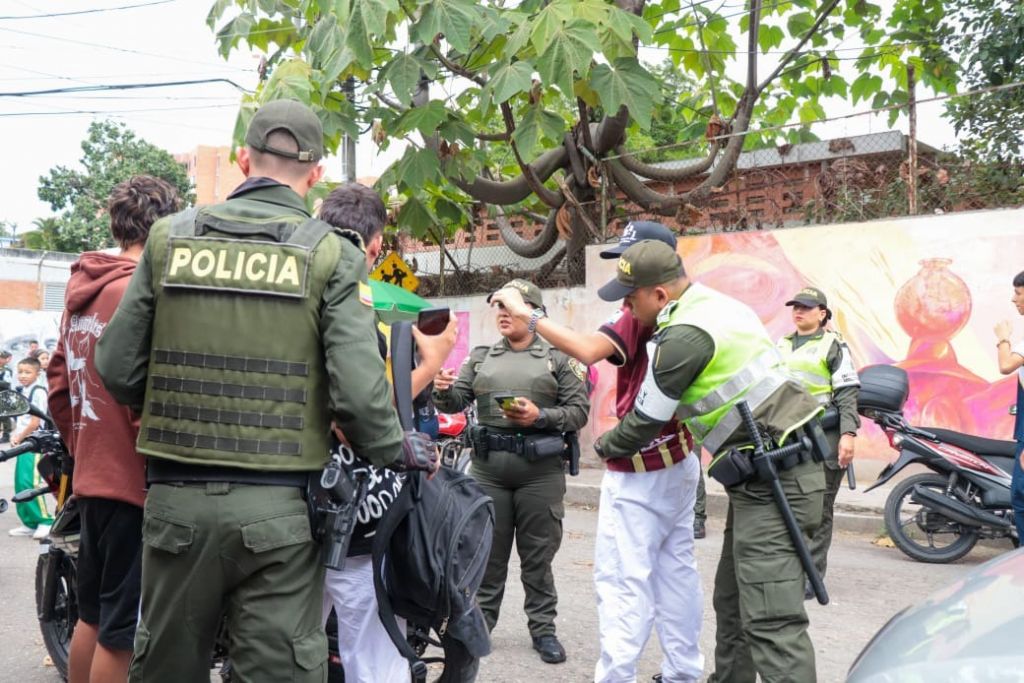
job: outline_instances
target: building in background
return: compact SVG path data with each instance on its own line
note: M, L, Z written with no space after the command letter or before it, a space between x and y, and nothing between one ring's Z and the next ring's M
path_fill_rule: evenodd
M244 179L242 172L231 158L231 147L200 145L189 152L174 155L175 160L184 165L195 190L197 205L206 205L222 202Z

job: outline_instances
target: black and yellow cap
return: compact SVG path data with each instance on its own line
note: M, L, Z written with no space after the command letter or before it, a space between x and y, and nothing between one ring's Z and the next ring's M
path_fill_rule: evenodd
M792 306L797 304L809 307L810 308L819 307L827 309L828 305L826 296L821 290L813 287L805 287L792 297L785 305Z
M674 281L683 276L685 272L681 259L674 249L664 242L656 240L643 240L631 246L618 258L616 277L600 288L598 292L599 297L606 301L617 301L624 298L638 288L664 284Z
M544 308L541 289L533 283L523 279L514 279L504 284L501 289L512 288L520 292L524 301L536 308ZM487 297L487 303L490 303L494 293Z
M245 141L247 146L258 151L305 162L315 162L322 158L324 153L322 124L314 112L306 105L295 100L282 99L269 102L259 108L251 121L247 130ZM298 144L298 152L286 151L268 145L267 141L272 132L283 130L291 134Z

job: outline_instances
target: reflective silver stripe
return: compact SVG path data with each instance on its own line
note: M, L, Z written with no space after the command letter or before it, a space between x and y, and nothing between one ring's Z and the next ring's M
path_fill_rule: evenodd
M777 349L773 348L764 352L752 360L728 380L702 398L691 404L679 405L677 415L683 420L711 413L729 402L745 389L769 373L776 372L781 362Z
M832 393L825 393L823 394L818 394L813 397L822 405L830 403L832 400Z
M663 393L657 384L654 374L656 344L652 342L647 342L648 365L644 380L637 394L634 404L635 409L641 414L655 421L666 422L672 418L679 405L679 397L673 398Z
M714 455L734 432L741 426L742 420L738 410L732 409L722 417L718 423L703 440L702 446ZM778 373L772 373L759 381L742 397L753 412L789 380L786 376Z
M803 383L805 384L818 385L829 385L831 380L830 376L806 371L795 370L790 367L789 372Z

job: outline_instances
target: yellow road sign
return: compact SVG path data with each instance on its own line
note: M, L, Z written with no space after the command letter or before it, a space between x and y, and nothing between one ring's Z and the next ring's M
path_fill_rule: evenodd
M411 292L415 292L418 287L419 281L407 264L398 256L397 252L391 252L379 266L373 270L369 277L401 287Z

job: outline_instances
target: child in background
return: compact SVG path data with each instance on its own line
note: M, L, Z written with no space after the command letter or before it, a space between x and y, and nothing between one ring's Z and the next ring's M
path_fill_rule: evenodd
M53 520L47 509L45 496L39 496L31 501L16 504L17 513L23 525L9 531L10 536L31 536L37 539L46 538ZM43 412L47 412L47 388L40 382L41 364L36 358L28 357L18 362L16 372L19 392L28 398L29 402ZM26 453L19 456L16 462L14 482L15 493L34 488L40 485L40 478L37 471L38 453ZM11 446L16 446L39 428L40 418L26 414L18 417L10 440Z

